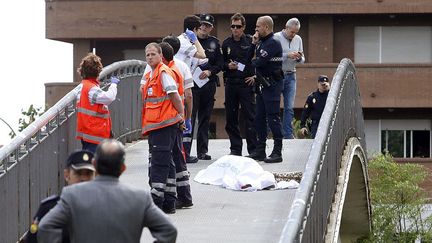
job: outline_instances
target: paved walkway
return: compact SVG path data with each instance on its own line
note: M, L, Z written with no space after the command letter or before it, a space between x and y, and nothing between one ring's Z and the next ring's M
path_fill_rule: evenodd
M170 215L179 232L177 242L181 243L242 242L278 242L281 233L286 221L296 190L294 189L269 191L247 192L232 191L216 186L200 184L192 180L199 171L204 169L218 158L229 153L229 140L219 139L209 141L209 153L214 160L208 161L200 161L196 164L188 164L188 168L191 173L191 187L194 204L193 208L177 210L176 214ZM149 189L148 182L148 144L146 139L128 146L126 159L127 169L120 179L134 186ZM303 171L312 145L312 140L283 140L283 162L275 164L259 163L265 170L272 172L284 172ZM152 242L152 238L147 228L141 237L141 242ZM267 153L270 154L273 142L268 140ZM196 151L195 146L191 151ZM243 154L247 153L245 148Z

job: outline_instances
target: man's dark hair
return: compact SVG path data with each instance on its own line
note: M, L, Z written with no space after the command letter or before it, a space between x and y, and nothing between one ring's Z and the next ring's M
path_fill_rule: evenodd
M162 42L166 42L167 43L173 48L174 54L175 55L177 53L180 48L180 40L175 36L170 35L165 37L162 40Z
M184 27L183 31L186 31L186 29L193 31L201 26L200 18L197 16L193 15L189 15L184 18Z
M231 17L231 21L235 21L240 20L243 26L247 25L246 24L246 21L244 17L241 13L236 13Z
M173 49L170 44L169 44L166 42L162 42L158 45L161 47L162 51L162 56L163 56L165 60L169 62L173 60L174 53Z
M96 162L96 170L98 174L103 175L108 175L110 176L119 177L122 171L121 169L123 164L125 160L125 150L123 145L118 141L114 139L108 139L103 141L97 146L94 158Z

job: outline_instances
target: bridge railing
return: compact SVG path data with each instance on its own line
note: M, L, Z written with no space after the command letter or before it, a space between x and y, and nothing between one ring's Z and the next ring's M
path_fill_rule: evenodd
M10 143L0 149L0 242L15 242L28 228L30 222L38 207L41 200L50 195L59 193L64 184L63 173L64 163L70 153L82 147L75 138L76 116L76 96L79 91L75 88L67 94L59 101L14 138ZM118 86L117 99L109 106L115 137L123 142L129 142L139 139L141 127L140 121L141 107L141 100L139 92L139 83L145 68L145 62L137 60L129 60L114 63L104 68L99 77L103 86L108 86L110 77L114 75L120 78L121 82Z
M333 78L331 89L329 93L324 111L319 124L318 131L313 143L311 151L306 166L302 181L297 192L289 214L288 220L283 230L280 242L324 242L325 234L332 203L333 197L335 193L341 159L345 145L350 137L358 137L363 148L366 148L365 144L363 115L358 84L353 63L348 59L343 59L340 63Z

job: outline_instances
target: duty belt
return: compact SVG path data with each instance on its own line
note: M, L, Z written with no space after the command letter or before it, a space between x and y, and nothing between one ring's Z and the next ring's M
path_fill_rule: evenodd
M238 85L239 84L243 84L245 83L245 79L243 78L226 78L226 83L229 84L234 84Z

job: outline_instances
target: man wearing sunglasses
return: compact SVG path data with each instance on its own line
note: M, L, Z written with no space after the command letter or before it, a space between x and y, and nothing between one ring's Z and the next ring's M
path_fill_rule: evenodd
M248 51L252 44L252 37L244 33L246 22L244 16L240 13L236 13L231 18L231 29L232 35L223 41L222 48L224 63L223 69L224 75L225 97L226 124L225 128L230 140L230 155L242 156L242 139L239 127L239 104L241 107L242 117L244 121L248 154L252 154L256 147L256 132L253 126L253 122L255 114L255 98L252 85L246 83L245 79L254 75L254 72L251 66L251 59L248 55Z

